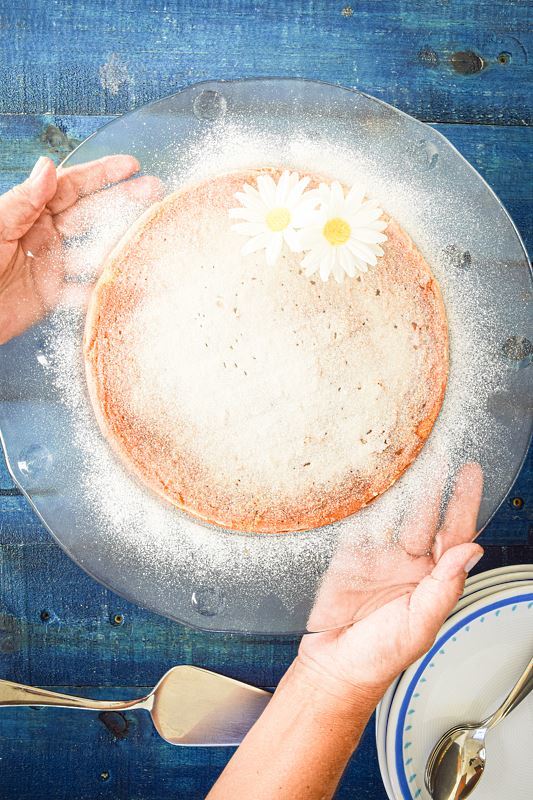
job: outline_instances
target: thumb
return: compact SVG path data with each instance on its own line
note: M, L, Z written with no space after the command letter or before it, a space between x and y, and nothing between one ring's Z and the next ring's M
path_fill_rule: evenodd
M464 588L464 583L468 572L479 560L483 554L483 550L480 545L472 543L466 543L452 547L444 553L435 566L431 574L425 577L411 594L409 609L413 617L425 620L425 624L436 635L441 626L454 607Z
M14 242L21 238L35 222L43 211L46 205L52 198L56 191L57 182L55 165L48 157L40 157L34 167L29 178L6 193L0 196L0 242Z

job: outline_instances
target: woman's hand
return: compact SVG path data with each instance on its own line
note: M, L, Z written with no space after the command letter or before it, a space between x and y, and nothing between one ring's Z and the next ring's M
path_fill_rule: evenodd
M232 800L237 797L259 800L325 800L332 797L344 769L372 712L393 678L430 648L441 626L462 592L466 574L482 554L481 546L473 544L482 486L482 474L479 466L471 464L461 470L442 526L435 537L439 505L439 491L420 511L413 510L399 535L401 545L376 557L368 583L376 590L371 600L374 611L348 627L304 636L297 657L283 678L264 712L250 731L209 794L209 800ZM350 550L341 546L321 587L311 618L319 626L320 620L346 618L345 614L357 614L361 609L361 584L356 585L354 592L338 578L361 574L361 560L346 561ZM404 594L382 604L385 593L395 581L403 583L406 576L413 583L404 587Z
M368 692L379 696L399 673L416 660L431 647L439 630L463 591L466 575L483 554L482 547L471 542L476 534L476 523L482 491L482 472L477 464L468 464L461 470L442 526L435 537L433 525L438 504L427 506L423 514L412 514L407 535L412 552L412 543L434 541L432 549L425 555L410 555L406 550L398 551L384 563L376 563L383 579L395 568L399 581L402 575L401 557L412 562L415 569L420 569L423 575L418 582L406 587L405 593L382 606L349 627L303 636L295 668L305 674L306 680L341 698ZM336 581L331 581L317 601L317 607L313 613L320 612L320 605L335 606ZM339 600L343 599L339 589Z
M110 185L131 177L141 168L136 159L128 155L115 155L77 166L56 169L50 158L40 157L29 178L0 197L0 345L18 335L38 321L55 306L64 287L63 238L81 232L80 225L84 207L96 197L117 193L143 205L157 199L161 190L160 182L155 177L145 176L136 178L121 185L106 189Z

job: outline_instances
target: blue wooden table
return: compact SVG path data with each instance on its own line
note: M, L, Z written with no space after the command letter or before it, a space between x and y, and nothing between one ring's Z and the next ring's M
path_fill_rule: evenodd
M22 179L41 153L61 160L77 143L111 117L202 79L265 75L303 76L358 87L438 127L478 169L503 200L531 249L533 200L530 162L532 140L531 67L533 52L526 0L456 0L397 2L390 0L211 0L17 0L0 0L0 192ZM96 697L125 698L141 695L171 665L191 662L264 687L274 687L296 653L297 641L205 633L189 630L133 606L96 584L68 559L47 534L12 483L4 464L0 464L0 677ZM143 714L101 714L70 711L4 709L0 715L0 800L153 800L173 797L194 800L203 798L231 754L231 749L177 749L160 740ZM478 570L506 563L533 561L531 462L524 467L507 501L482 536L486 555ZM384 798L370 725L339 787L338 798L365 800Z

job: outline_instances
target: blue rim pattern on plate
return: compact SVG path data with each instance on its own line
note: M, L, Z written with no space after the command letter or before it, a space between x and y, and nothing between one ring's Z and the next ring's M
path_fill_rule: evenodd
M533 608L533 592L504 599L492 603L472 613L455 624L440 638L436 641L434 645L421 662L408 686L400 708L395 738L395 759L397 775L404 800L412 800L420 797L422 791L419 787L414 794L410 788L410 784L416 777L416 773L407 777L404 765L404 751L403 736L407 715L409 714L411 701L416 687L424 672L435 656L441 653L446 642L462 629L467 629L471 622L494 611L499 615L501 609L506 606L528 603L528 608ZM410 743L406 742L405 748Z

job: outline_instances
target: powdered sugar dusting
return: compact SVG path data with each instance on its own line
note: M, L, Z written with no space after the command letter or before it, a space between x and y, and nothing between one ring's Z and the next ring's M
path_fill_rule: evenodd
M199 624L208 622L190 611L188 586L216 587L224 599L214 627L281 631L303 628L318 585L339 540L351 542L359 554L360 570L345 579L352 586L364 583L365 567L385 552L394 554L399 526L417 498L434 493L435 483L444 473L453 475L465 460L484 459L491 448L499 448L506 431L496 424L487 402L505 387L505 370L494 349L501 326L488 285L482 279L480 270L490 260L494 226L469 203L454 212L458 192L446 182L420 184L417 156L395 171L380 155L387 146L387 128L400 123L386 117L372 148L340 134L336 142L321 135L303 136L296 125L289 136L267 135L246 124L222 123L180 151L172 188L203 177L264 164L321 173L350 184L360 179L370 189L369 194L408 231L428 261L443 290L450 331L451 366L445 403L429 440L418 459L397 484L367 509L337 524L314 531L276 536L239 534L205 526L167 506L124 471L98 430L87 397L81 351L83 313L61 311L56 315L48 344L53 353L56 386L71 414L74 445L83 458L82 491L87 504L92 510L95 539L117 562L136 563L138 585L150 580L154 587L152 604L161 611ZM468 243L472 261L468 270L454 252L459 232ZM170 584L183 596L176 605L167 595ZM314 627L326 627L348 621L344 618L334 618ZM109 211L95 220L95 231L109 220ZM208 415L210 404L199 402L199 410ZM169 312L171 305L162 309L162 322ZM122 590L117 569L115 588ZM220 286L222 303L228 302ZM501 474L491 479L501 483ZM308 380L308 372L297 379Z

